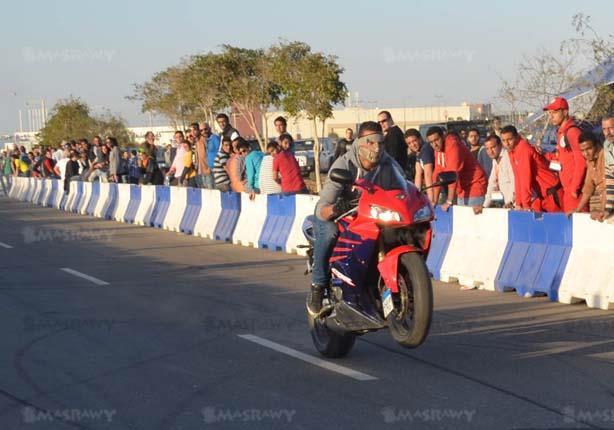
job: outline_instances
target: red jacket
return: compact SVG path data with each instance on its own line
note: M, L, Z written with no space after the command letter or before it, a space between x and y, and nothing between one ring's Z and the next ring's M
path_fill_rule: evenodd
M486 174L480 165L476 162L467 146L463 144L457 136L450 134L445 137L442 151L435 151L435 165L433 175L435 179L440 172L449 171L453 171L457 172L458 180L455 184L450 185L450 189L456 188L457 194L459 198L476 197L480 197L486 195L487 181Z
M559 180L555 172L549 169L549 161L537 152L525 139L521 138L519 142L513 151L508 151L515 179L515 191L516 205L524 209L531 209L533 200L540 200L546 197L548 189L557 185Z
M583 186L584 180L586 173L586 162L579 148L579 138L581 131L574 122L571 118L562 123L557 132L557 149L558 159L561 165L560 180L565 192L580 192Z

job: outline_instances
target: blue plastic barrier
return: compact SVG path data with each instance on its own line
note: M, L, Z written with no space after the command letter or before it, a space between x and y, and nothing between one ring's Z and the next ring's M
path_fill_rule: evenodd
M196 223L202 207L202 193L201 189L195 188L187 188L187 205L180 223L180 231L187 234L193 234Z
M90 199L86 208L86 214L92 216L94 215L94 212L99 200L100 196L100 182L97 181L92 183L92 189Z
M79 181L76 181L76 194L74 200L73 198L72 204L70 208L67 208L72 212L78 212L78 208L80 207L84 194L83 186L83 182Z
M439 280L441 276L440 271L447 252L453 231L453 207L446 212L444 212L438 205L435 209L435 215L436 219L433 223L433 235L430 250L427 259L427 266L434 279Z
M295 195L285 196L275 194L267 196L267 214L258 243L258 247L279 251L285 251L288 238L294 221L296 210L296 199Z
M112 219L117 205L118 195L118 188L116 183L109 183L109 193L107 201L104 206L102 212L102 216L106 219Z
M214 232L214 236L216 240L228 241L232 241L232 237L241 211L241 196L239 193L225 192L221 194L221 198L222 210L218 219Z
M51 188L46 200L42 203L46 207L53 207L54 204L57 198L58 189L60 186L60 182L61 181L53 179L55 180L50 180L50 186Z
M130 200L124 215L124 222L129 223L135 223L136 214L138 210L141 200L141 188L137 185L132 184L130 187Z
M170 202L170 188L167 186L156 186L156 201L151 217L150 221L150 225L157 228L162 228L163 223L169 208Z
M508 242L495 282L496 290L500 292L513 289L521 296L528 295L532 296L536 293L544 293L553 301L558 301L558 290L570 254L572 243L572 219L567 217L563 214L544 214L528 212L509 211Z

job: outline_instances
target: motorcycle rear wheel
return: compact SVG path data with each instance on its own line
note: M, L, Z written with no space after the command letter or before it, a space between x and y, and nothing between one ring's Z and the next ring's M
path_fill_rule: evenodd
M350 352L354 345L356 336L351 333L341 335L329 329L321 319L314 319L308 316L310 331L313 343L319 353L328 358L340 358L345 356Z
M420 346L425 340L429 332L433 310L433 294L430 276L422 255L415 253L407 253L400 257L398 268L399 293L393 295L394 309L387 318L389 330L394 340L404 347L413 348Z

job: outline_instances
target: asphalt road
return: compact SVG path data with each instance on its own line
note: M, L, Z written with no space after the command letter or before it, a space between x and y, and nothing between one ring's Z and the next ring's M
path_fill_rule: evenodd
M428 341L416 351L400 348L385 331L361 337L347 359L318 361L303 317L307 284L302 257L236 246L178 234L76 215L0 198L0 429L144 429L148 430L222 428L376 429L385 428L501 429L514 428L614 428L614 313L548 302L546 298L522 299L511 293L503 294L481 291L459 291L458 285L435 283L435 319Z

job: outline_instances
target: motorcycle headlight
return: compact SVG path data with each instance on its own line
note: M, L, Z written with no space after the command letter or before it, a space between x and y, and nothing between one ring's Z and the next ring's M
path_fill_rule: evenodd
M398 212L376 206L371 206L370 211L370 217L384 222L389 222L393 221L400 222L402 218Z
M430 204L427 204L417 211L414 216L414 222L417 222L426 221L433 217L433 212Z

